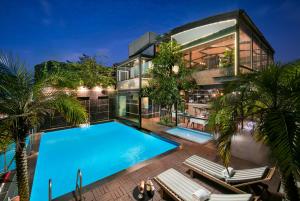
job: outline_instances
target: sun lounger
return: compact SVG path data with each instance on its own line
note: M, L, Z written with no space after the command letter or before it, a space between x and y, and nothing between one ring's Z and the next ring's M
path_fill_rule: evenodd
M229 189L237 193L241 193L244 192L237 188L238 187L263 182L261 181L266 181L271 179L275 171L275 168L262 167L258 168L247 169L239 170L235 170L234 176L227 178L229 177L224 177L222 171L226 168L221 165L201 157L196 155L194 155L182 162L191 169L191 173L195 172L211 180L216 182Z
M158 175L155 179L165 192L167 192L173 199L178 200L189 201L193 201L193 194L197 191L201 189L210 193L209 191L202 186L190 179L185 176L174 169L171 168L162 173ZM253 198L251 194L226 194L228 195L222 194L210 194L208 201L248 201L253 200Z

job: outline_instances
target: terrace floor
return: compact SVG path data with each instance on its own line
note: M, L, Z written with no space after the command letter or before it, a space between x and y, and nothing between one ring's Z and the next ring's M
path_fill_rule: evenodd
M167 127L162 126L152 122L143 121L143 127L169 139L178 142L182 145L182 148L150 160L109 177L105 179L84 187L83 192L83 200L88 201L111 201L118 200L120 201L135 200L132 194L133 190L141 180L154 177L160 173L170 168L174 168L189 177L188 170L182 163L185 159L194 154L199 155L216 162L220 162L220 160L217 156L215 146L212 141L205 144L199 144L171 136L163 132ZM231 193L214 183L212 183L204 178L197 176L193 180L214 193ZM231 166L235 168L248 168L257 167L260 165L233 157L231 161ZM270 192L276 192L279 184L279 177L276 173L271 181L267 183ZM154 201L163 200L169 200L162 197L161 190L155 181L154 183L155 187L157 191L153 199ZM76 201L72 192L62 197L54 199L58 201L64 200L69 201ZM275 193L273 193L263 200L279 200ZM30 160L31 172L33 174L34 160Z

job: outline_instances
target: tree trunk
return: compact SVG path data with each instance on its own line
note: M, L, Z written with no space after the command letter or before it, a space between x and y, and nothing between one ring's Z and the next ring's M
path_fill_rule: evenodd
M20 201L29 201L29 189L28 174L27 157L26 150L26 146L25 135L16 141L16 151L15 155L16 159L17 181L18 187L18 193L20 197Z
M286 196L286 200L291 201L299 201L300 199L300 198L296 184L296 182L295 178L293 174L285 175L281 171L281 176L283 187L284 185L284 189Z
M169 106L169 117L171 125L172 125L172 121L173 123L172 118L172 106Z

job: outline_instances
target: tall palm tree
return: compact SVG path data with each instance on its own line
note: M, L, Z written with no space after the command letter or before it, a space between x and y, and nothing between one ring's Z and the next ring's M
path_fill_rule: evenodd
M74 125L86 122L87 118L87 114L85 110L72 94L67 94L60 90L60 87L71 87L70 79L65 79L66 76L61 72L50 75L35 82L31 73L26 70L24 63L21 62L15 57L1 53L0 56L0 113L2 117L0 120L0 125L6 125L6 132L16 144L15 156L16 162L17 179L18 187L18 192L22 201L29 201L28 169L27 165L26 146L26 142L25 141L30 129L38 125L44 116L53 112L58 111L65 117L67 121L74 124Z
M209 124L218 135L217 141L218 151L226 167L228 166L231 157L230 150L232 136L238 133L242 126L243 120L253 120L256 124L253 131L256 140L265 143L270 149L272 157L279 170L287 199L293 201L299 200L299 194L297 190L296 181L300 179L300 60L286 65L273 65L266 69L260 72L254 72L250 74L242 76L225 87L225 95L216 100L212 105L213 111L210 117Z

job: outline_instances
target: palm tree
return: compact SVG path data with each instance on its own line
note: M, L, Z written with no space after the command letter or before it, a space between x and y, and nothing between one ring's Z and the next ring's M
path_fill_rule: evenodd
M293 201L299 200L299 194L297 190L296 181L300 179L300 60L286 65L275 64L260 72L254 72L250 74L242 76L225 87L225 95L216 100L212 105L213 111L210 117L209 124L212 129L218 134L217 143L218 151L222 159L225 166L228 167L231 155L230 150L232 136L236 134L240 130L245 119L254 121L256 125L253 130L255 139L266 144L270 149L272 158L279 170L287 199Z
M26 145L25 141L30 129L39 124L45 115L58 111L65 117L67 121L75 125L86 122L87 118L87 114L85 110L72 94L67 94L60 90L60 87L70 87L72 84L69 79L66 80L63 72L56 73L45 77L34 83L33 75L26 70L24 63L21 62L15 57L1 53L0 56L0 113L2 117L0 120L0 125L6 125L6 132L11 139L16 143L16 148L15 152L18 192L22 201L29 201L29 194L28 175L26 149Z

